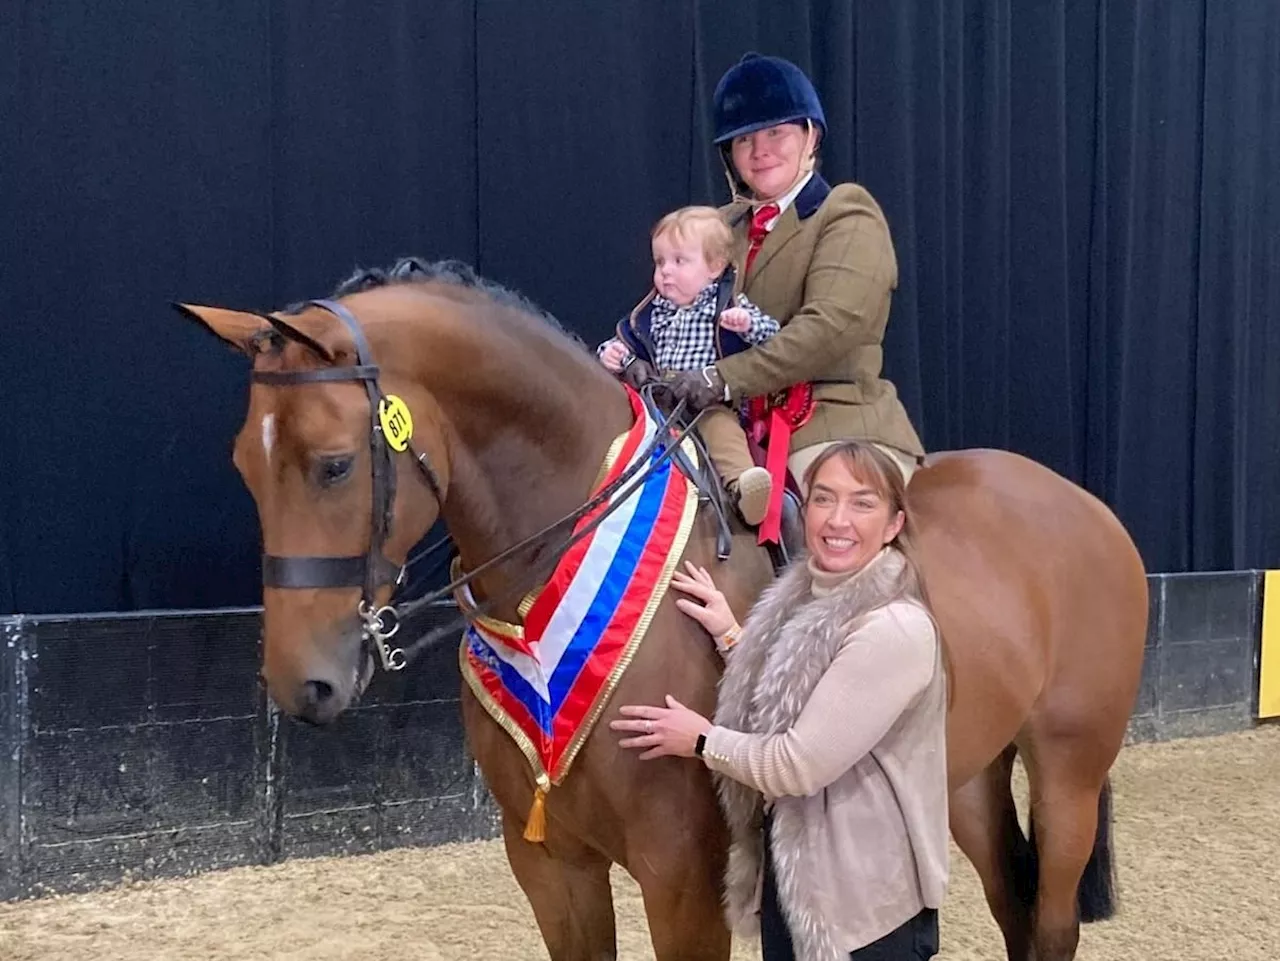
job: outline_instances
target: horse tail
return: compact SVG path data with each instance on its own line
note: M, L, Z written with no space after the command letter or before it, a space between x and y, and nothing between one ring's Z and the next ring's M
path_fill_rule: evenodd
M1104 782L1098 798L1098 818L1093 848L1082 874L1077 890L1077 904L1080 923L1086 923L1107 920L1114 916L1116 905L1115 874L1112 838L1111 786L1109 776ZM1015 849L1013 868L1013 886L1016 898L1030 910L1034 910L1038 889L1039 860L1036 842L1035 821L1032 816L1026 845Z
M1114 915L1116 907L1115 867L1113 855L1111 786L1109 777L1104 780L1098 801L1098 819L1093 849L1085 868L1078 888L1077 901L1081 921L1085 923L1110 919Z

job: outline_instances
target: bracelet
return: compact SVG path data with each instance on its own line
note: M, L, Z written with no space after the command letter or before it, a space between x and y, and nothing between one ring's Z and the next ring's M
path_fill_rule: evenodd
M735 622L731 627L721 634L714 636L715 643L723 649L727 649L733 646L739 638L741 633L741 626Z
M695 756L700 758L703 757L706 741L706 733L702 733L697 736L694 748L694 752Z

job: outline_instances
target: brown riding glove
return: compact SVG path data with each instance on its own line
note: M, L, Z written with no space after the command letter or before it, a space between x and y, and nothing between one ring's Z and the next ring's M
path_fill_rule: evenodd
M621 372L621 379L632 388L638 392L649 381L658 379L655 368L649 363L633 356Z
M677 401L684 400L691 412L695 413L717 403L726 403L730 400L728 388L716 367L712 365L697 371L687 371L675 372L669 375L669 382L673 396Z

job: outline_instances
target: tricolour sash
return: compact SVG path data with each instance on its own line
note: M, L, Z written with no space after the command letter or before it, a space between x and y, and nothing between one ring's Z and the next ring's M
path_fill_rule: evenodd
M637 481L633 476L610 503L623 501L595 530L568 550L524 614L524 627L485 617L476 617L462 639L460 658L463 677L486 710L513 738L532 765L538 787L525 835L529 840L543 840L543 801L548 788L561 783L637 650L684 550L697 511L697 490L668 458L648 475L642 486L627 494ZM636 422L613 442L599 487L608 485L644 455L659 426L635 392L627 388ZM575 532L592 523L606 507L602 505L579 520ZM464 610L475 606L468 587L463 587L457 597ZM655 462L661 454L661 446L649 456Z

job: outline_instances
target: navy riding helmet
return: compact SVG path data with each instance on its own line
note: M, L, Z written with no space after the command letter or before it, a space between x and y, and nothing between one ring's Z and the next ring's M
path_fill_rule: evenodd
M819 128L821 140L826 136L825 115L816 91L807 77L796 65L785 59L749 52L722 76L715 89L713 99L714 127L714 144L725 145L735 137L782 123L810 120Z

